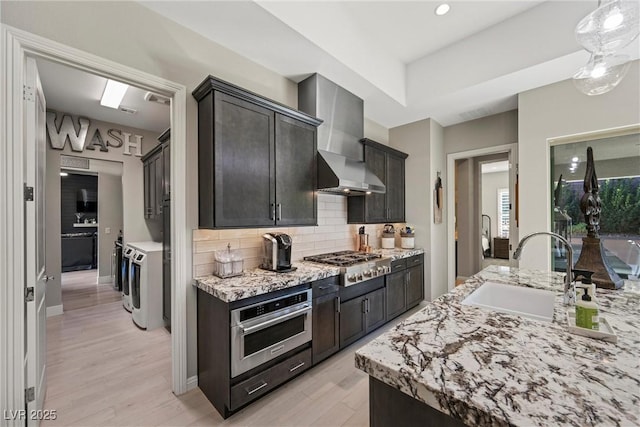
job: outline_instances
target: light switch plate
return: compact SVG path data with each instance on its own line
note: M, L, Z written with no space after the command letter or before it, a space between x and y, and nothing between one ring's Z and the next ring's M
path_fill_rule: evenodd
M105 234L110 234L111 230L111 229L110 227L106 227L105 230Z

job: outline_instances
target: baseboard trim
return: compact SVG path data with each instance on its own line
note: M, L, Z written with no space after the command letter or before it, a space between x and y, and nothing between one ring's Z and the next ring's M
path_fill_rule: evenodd
M99 276L98 279L98 283L101 284L107 283L111 283L113 279L112 276Z
M189 377L187 380L187 391L189 391L198 387L198 377L196 374L195 376Z
M46 313L47 317L57 316L58 315L62 315L63 313L63 306L61 303L60 305L48 307L46 309Z

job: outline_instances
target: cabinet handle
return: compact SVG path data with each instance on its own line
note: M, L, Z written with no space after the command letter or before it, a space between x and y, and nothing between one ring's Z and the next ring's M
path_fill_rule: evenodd
M370 301L367 297L366 302L367 302L366 305L366 309L367 313L370 312Z
M278 212L277 216L277 220L280 221L282 216L282 206L279 202L277 205Z
M366 313L366 300L365 298L362 302L362 313Z
M291 368L290 368L289 372L293 372L298 369L304 366L305 364L305 362L300 362L299 364Z
M340 308L341 300L339 296L335 298L337 298L337 313L340 313L341 312Z
M320 290L325 290L330 288L330 286L322 286L322 285L317 288Z
M254 393L267 386L269 384L263 381L262 380L262 384L252 389L253 390L246 389L248 395L250 395Z
M271 211L270 219L273 220L275 220L275 209L276 211L275 203L271 203L270 205Z

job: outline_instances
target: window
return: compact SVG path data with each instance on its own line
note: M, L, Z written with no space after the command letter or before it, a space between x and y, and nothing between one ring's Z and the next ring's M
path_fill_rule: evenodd
M573 247L573 263L577 262L582 248L582 240L586 235L586 226L584 216L580 209L580 200L584 194L583 183L585 175L586 155L587 147L592 147L602 206L599 235L604 248L604 258L607 265L623 279L637 272L640 257L640 134L632 133L624 135L556 145L551 147L551 164L552 180L551 203L554 230L568 239ZM565 271L567 261L563 253L557 249L552 252L553 268L557 271Z
M509 238L509 217L510 207L509 190L506 188L498 189L498 194L497 198L498 204L497 210L498 214L498 235L503 238Z

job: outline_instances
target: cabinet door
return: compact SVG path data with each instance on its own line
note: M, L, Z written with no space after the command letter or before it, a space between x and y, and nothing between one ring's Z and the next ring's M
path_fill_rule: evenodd
M387 170L386 193L387 210L388 214L387 221L392 222L405 222L405 186L404 159L388 154L387 155Z
M406 308L405 273L403 270L398 272L389 274L386 277L386 298L387 320L391 320L400 314L404 312Z
M407 309L408 309L420 303L424 298L424 291L423 270L424 264L419 264L406 269L406 279Z
M170 147L169 143L165 143L162 150L163 177L162 179L163 195L163 200L168 200L171 198L170 173Z
M382 288L366 295L366 304L367 308L366 317L366 331L367 333L386 323L385 291L386 290Z
M276 114L275 130L276 134L275 148L276 180L275 184L276 198L276 224L285 226L296 225L317 225L316 210L316 131L315 127L280 114Z
M149 184L150 183L150 179L149 175L150 171L150 164L148 161L143 163L143 181L144 203L144 215L145 219L150 218L151 212Z
M155 156L153 161L155 164L155 177L153 190L155 191L155 210L156 218L160 218L160 215L162 215L163 205L163 175L163 162L162 151L159 151L157 155Z
M274 182L275 175L274 160L274 112L259 106L216 91L214 103L215 128L214 133L214 170L214 182L215 227L239 227L266 226L275 224L275 205Z
M156 199L155 180L156 182L156 162L154 157L148 159L148 174L147 189L149 197L149 214L148 218L153 219L156 217L157 210Z
M339 321L339 301L337 292L333 292L313 299L313 318L312 331L313 364L317 363L338 351L340 346L339 338L340 334Z
M386 208L386 194L373 193L365 196L365 222L370 223L377 223L386 222L387 215ZM369 170L375 174L384 184L387 180L386 173L386 154L380 150L369 146L365 146L364 151L365 163Z
M364 297L359 297L340 304L340 348L343 348L355 341L366 334L365 313L365 306L366 302Z

